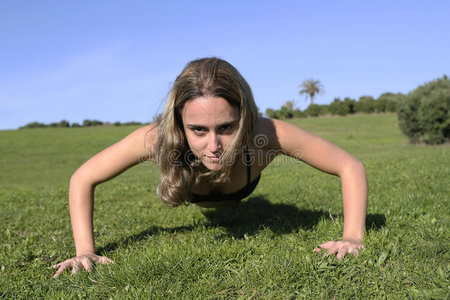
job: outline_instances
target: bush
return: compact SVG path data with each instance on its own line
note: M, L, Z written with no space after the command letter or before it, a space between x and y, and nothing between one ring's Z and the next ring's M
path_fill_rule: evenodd
M344 116L351 112L350 111L349 106L347 106L345 102L343 102L338 98L336 98L328 107L329 112L333 115L337 115Z
M293 112L294 118L306 118L307 116L306 114L299 109L295 109Z
M289 119L293 118L293 111L286 106L282 106L279 112L281 119Z
M392 112L396 112L396 110L397 102L401 101L401 99L405 96L401 94L385 93L381 95L380 95L378 99L375 102L375 110L377 113Z
M42 123L36 122L31 122L27 124L26 125L19 128L19 129L32 128L41 128L48 127L48 125Z
M374 112L375 110L375 101L373 97L371 96L361 96L355 105L355 112L369 114Z
M88 127L92 126L92 121L87 119L83 121L82 126L84 127Z
M59 122L58 127L70 127L70 123L68 121L64 120L63 120Z
M352 99L348 97L347 96L344 100L344 104L348 107L349 114L354 114L355 112L356 100Z
M317 117L326 113L327 111L327 106L314 104L310 104L306 110L304 112L307 116L316 117Z
M449 115L450 105L450 80L444 75L443 79L438 79L418 87L398 103L397 112L398 114L399 126L403 133L407 135L409 139L412 143L424 142L428 144L438 144L450 141L450 119Z
M267 109L266 110L266 115L270 118L274 119L278 119L280 118L279 113L279 111L274 110L270 108L269 108Z

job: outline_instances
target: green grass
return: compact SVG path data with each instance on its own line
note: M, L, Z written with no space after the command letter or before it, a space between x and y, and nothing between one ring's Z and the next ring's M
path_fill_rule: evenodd
M135 127L40 129L0 132L0 298L120 298L161 299L172 298L315 299L414 298L449 299L449 201L450 155L449 146L411 146L399 132L395 114L299 119L292 122L337 144L362 160L367 169L370 188L367 227L364 242L367 248L357 257L347 257L340 261L312 251L317 244L341 237L343 222L339 179L286 159L267 167L254 194L239 206L221 210L201 209L193 205L169 208L160 203L155 192L159 173L154 165L139 165L113 180L98 187L96 192L95 233L98 251L116 261L114 265L98 266L90 273L81 272L75 275L66 272L57 279L51 277L54 271L46 268L75 254L67 205L69 177L79 165L91 156L131 132Z

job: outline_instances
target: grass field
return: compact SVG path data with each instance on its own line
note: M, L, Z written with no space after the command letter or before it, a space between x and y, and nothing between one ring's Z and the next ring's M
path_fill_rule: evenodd
M187 299L235 298L248 299L318 299L411 298L448 299L450 294L449 217L450 149L448 145L439 146L409 145L398 129L395 114L300 119L292 122L337 144L359 158L366 166L370 190L366 233L364 239L366 249L357 257L346 257L340 261L311 251L320 243L341 237L343 222L339 178L324 174L304 164L297 164L285 159L268 167L263 173L261 181L254 193L238 207L218 211L198 208L194 205L169 208L160 203L155 192L159 173L153 164L140 165L97 188L95 210L95 233L98 252L116 261L114 265L98 266L90 273L81 272L75 275L66 272L57 279L52 278L54 271L46 268L75 254L68 211L68 181L74 170L92 155L128 134L135 127L87 128L50 128L0 132L0 298L68 298Z

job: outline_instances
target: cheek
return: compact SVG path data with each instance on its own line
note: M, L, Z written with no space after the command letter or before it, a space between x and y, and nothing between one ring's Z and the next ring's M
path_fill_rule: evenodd
M226 136L222 139L222 143L224 148L227 149L228 147L231 143L234 137L234 133L233 135Z
M188 144L190 148L194 153L195 154L204 148L203 144L204 144L203 140L200 138L194 135L188 134L186 137Z

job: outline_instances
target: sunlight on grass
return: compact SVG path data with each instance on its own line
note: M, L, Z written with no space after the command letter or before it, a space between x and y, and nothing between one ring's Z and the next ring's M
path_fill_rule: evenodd
M239 206L220 210L202 209L192 205L170 209L158 201L155 191L159 176L154 165L140 165L98 188L96 192L95 233L98 251L115 260L116 264L96 267L92 273L81 272L73 277L68 271L57 280L51 278L53 271L46 268L75 254L67 203L69 178L79 165L91 156L131 132L136 127L40 129L13 131L0 131L0 269L0 297L11 298L180 298L228 298L285 299L298 298L313 299L416 298L447 299L449 292L449 203L450 153L448 145L434 146L413 146L399 133L395 114L313 118L292 120L294 124L331 141L358 157L367 167L370 191L366 234L364 240L367 249L357 257L347 257L341 261L312 252L315 246L327 240L341 238L343 222L339 180L303 164L273 164L264 171L261 182L253 194Z

